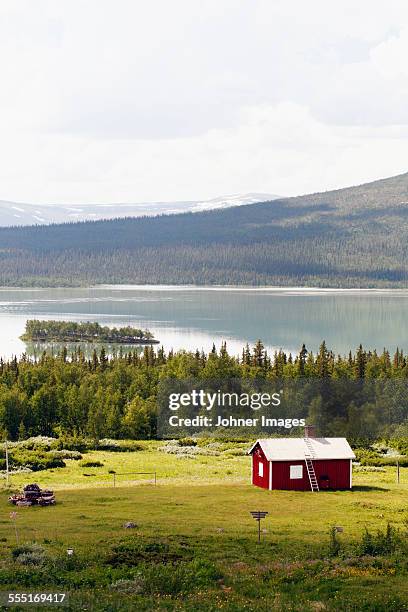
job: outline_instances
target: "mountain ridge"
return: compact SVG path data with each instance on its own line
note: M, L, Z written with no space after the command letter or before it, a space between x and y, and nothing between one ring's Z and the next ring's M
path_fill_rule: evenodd
M60 284L117 283L154 284L237 284L260 285L265 284L340 287L407 287L408 237L408 172L397 176L346 188L222 209L151 217L128 218L57 225L0 229L0 284Z
M164 202L92 204L38 204L15 202L0 200L0 227L15 227L31 225L43 225L96 220L104 220L129 217L152 216L162 214L173 214L217 209L251 204L255 202L277 199L276 195L252 192L244 194L234 194L203 200Z

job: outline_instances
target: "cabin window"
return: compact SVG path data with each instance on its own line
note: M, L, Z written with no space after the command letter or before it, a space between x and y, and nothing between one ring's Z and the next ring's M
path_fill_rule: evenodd
M291 466L290 467L290 479L302 479L303 477L303 466L301 465L293 465Z
M264 467L262 462L259 462L258 467L258 475L259 477L263 477L264 473Z

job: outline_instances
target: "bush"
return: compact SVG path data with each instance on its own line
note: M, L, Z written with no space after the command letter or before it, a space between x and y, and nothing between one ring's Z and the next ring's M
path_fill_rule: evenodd
M44 564L46 560L45 549L40 545L34 543L32 544L19 546L12 549L12 555L14 560L19 563L26 565L39 566Z
M104 465L102 462L95 460L94 461L90 460L84 460L79 463L79 464L81 467L85 467L85 468L89 467L94 468L99 467L103 467Z
M46 436L35 436L22 441L16 442L15 447L30 450L43 452L52 450L58 448L58 439Z
M403 457L388 456L390 457L385 457L369 458L361 460L361 465L366 466L375 466L379 467L384 466L396 466L398 460L400 467L408 467L408 457L401 456Z
M330 538L329 547L329 556L338 556L340 552L341 548L341 545L338 539L336 526L332 526L330 529L329 534Z
M146 450L146 446L139 442L131 440L123 440L105 439L101 439L97 445L97 449L100 450L115 452L133 452Z
M84 438L80 436L72 436L64 435L57 439L57 450L68 450L73 451L82 452L86 451L89 447L89 442Z
M62 459L79 460L83 459L82 458L82 454L78 451L74 450L60 449L62 450L56 450L52 451L53 456L58 457Z
M383 455L376 452L372 450L362 449L356 449L355 451L356 457L362 466L375 466L379 467L384 466L396 466L397 459L401 467L408 467L408 456Z
M403 540L399 532L388 523L386 530L383 532L379 531L375 534L369 532L367 528L364 533L360 544L358 547L358 551L360 555L365 555L376 556L380 555L385 556L392 554L398 548L403 544Z
M400 453L404 455L408 455L408 439L407 435L403 435L402 437L397 437L390 440L389 443L391 447L397 449ZM405 423L405 428L407 432L408 430L408 419ZM401 426L404 427L404 425Z
M198 441L193 438L187 437L184 438L180 438L178 441L178 445L182 447L189 446L196 446Z
M49 452L32 451L20 449L13 449L10 455L10 467L26 467L34 471L38 471L48 469L64 467L66 465L62 458L55 455L53 451Z
M188 456L192 457L197 455L212 456L218 456L222 453L216 450L212 450L205 447L193 446L180 446L172 441L169 441L169 443L165 445L158 448L159 451L164 452L169 454L173 454L185 457Z

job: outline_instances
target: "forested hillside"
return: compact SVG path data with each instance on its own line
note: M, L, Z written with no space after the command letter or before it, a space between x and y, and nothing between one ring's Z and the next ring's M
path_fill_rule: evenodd
M320 285L337 287L402 286L407 285L408 219L408 173L399 176L345 189L221 210L186 214L55 225L0 229L0 285L77 285L89 283L155 283Z

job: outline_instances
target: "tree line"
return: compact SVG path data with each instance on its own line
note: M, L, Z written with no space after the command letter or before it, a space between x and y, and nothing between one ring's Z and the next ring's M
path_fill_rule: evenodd
M155 438L157 433L158 389L161 381L195 379L205 385L209 381L300 381L301 385L293 393L293 406L307 407L309 419L318 426L324 419L330 423L330 434L355 433L357 421L362 432L367 431L371 436L390 435L408 436L408 398L405 394L408 380L408 359L399 348L392 356L385 350L380 354L360 348L346 356L335 355L323 342L316 354L308 351L304 345L296 356L281 351L269 356L260 340L253 348L246 346L239 357L230 355L224 343L218 351L215 347L209 353L180 351L176 353L146 346L142 352L135 351L108 356L104 347L87 359L79 347L69 355L66 347L55 357L44 352L40 358L30 359L25 355L8 361L0 360L0 434L12 440L22 439L35 435L70 435L87 436L95 440L103 438ZM333 384L328 392L326 383Z

